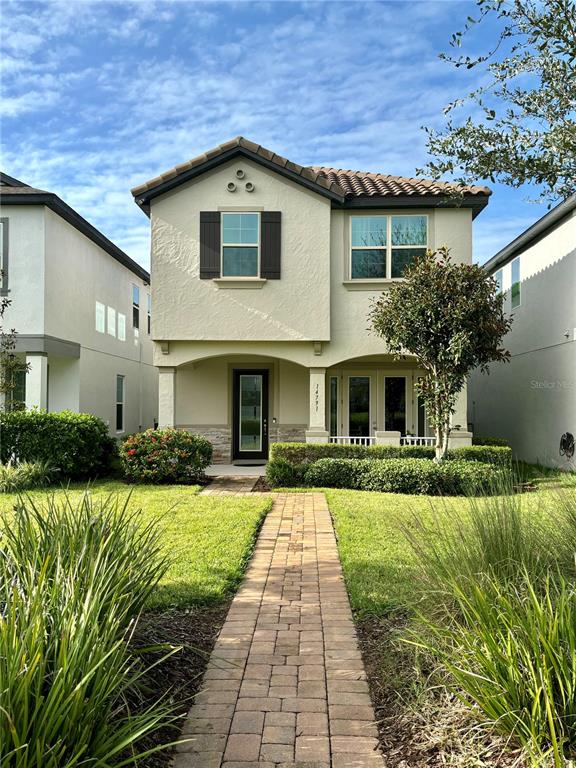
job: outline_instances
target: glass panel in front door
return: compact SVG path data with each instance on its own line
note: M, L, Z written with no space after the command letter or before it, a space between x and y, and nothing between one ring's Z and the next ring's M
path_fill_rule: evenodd
M262 374L251 374L249 375L240 375L239 390L240 407L239 440L239 450L247 452L262 451L262 401L263 379Z
M370 436L370 377L366 376L351 376L349 379L349 436L367 437Z
M404 435L406 434L406 377L385 377L385 431L397 431Z

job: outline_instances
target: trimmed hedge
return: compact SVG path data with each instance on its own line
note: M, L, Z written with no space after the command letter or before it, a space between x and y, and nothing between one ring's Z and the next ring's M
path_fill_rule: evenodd
M472 441L473 446L491 446L510 447L509 441L503 438L489 437L481 437L473 436Z
M18 462L40 462L59 472L58 479L73 479L92 478L107 474L117 453L116 441L109 436L108 429L104 422L97 417L89 414L80 414L68 411L53 413L37 410L5 412L0 414L0 463L6 463L14 456Z
M469 495L481 492L490 492L502 477L503 471L489 464L479 462L457 461L444 462L439 464L412 458L402 459L321 459L309 465L305 470L304 479L306 485L314 487L330 487L393 493L436 495Z
M127 438L121 446L121 459L126 478L131 481L142 483L163 483L186 484L194 483L204 478L204 469L212 462L212 444L204 437L192 434L186 430L170 429L159 430L149 429L144 432L135 434Z
M278 459L284 459L294 466L312 463L322 458L371 459L410 458L423 459L433 459L436 453L433 446L409 446L369 445L371 446L309 443L273 443L270 448L270 464ZM500 446L486 446L476 445L452 449L448 453L447 460L472 461L495 464L501 466L511 466L512 454L510 447Z

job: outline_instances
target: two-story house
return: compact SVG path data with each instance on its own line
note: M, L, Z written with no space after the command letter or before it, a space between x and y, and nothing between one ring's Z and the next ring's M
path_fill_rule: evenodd
M426 417L414 393L414 382L422 373L409 357L398 362L388 353L383 341L367 331L370 300L402 277L406 264L427 249L448 245L455 260L470 263L472 255L472 220L487 204L490 191L484 187L464 187L458 200L448 195L446 183L327 168L302 167L240 136L133 189L135 200L151 219L154 359L159 369L159 425L185 428L205 435L213 441L217 461L264 461L271 441L397 442L427 437ZM453 422L462 429L454 434L453 442L468 443L466 393L462 393Z
M475 372L469 381L470 423L478 435L502 437L509 441L517 457L524 460L567 469L574 469L574 444L576 433L576 194L550 211L521 234L486 263L485 268L496 280L505 295L505 310L513 316L512 327L504 342L511 354L510 364L492 365L488 376Z
M30 408L36 407L53 411L69 410L96 414L108 423L111 435L124 435L155 424L158 405L158 375L152 360L150 279L148 273L55 194L34 188L6 174L0 174L0 293L11 301L2 324L17 331L16 351L28 364L29 370L18 382L13 397Z

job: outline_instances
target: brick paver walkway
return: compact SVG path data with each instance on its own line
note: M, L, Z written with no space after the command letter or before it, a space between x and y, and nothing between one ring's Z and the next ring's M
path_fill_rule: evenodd
M359 651L329 511L323 493L304 493L300 494L276 494L272 510L266 518L242 586L235 597L208 664L202 691L196 698L183 729L183 738L173 768L380 768L385 765L377 747L377 732L362 659Z
M214 477L211 481L200 493L202 495L229 495L236 496L251 492L259 478L252 476L223 476L221 477Z

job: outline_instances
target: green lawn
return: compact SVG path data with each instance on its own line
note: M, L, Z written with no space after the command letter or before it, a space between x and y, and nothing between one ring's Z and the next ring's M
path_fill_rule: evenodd
M199 488L195 486L128 486L119 482L96 482L90 488L95 498L104 497L111 493L119 493L122 498L130 495L130 509L140 510L143 523L158 519L161 539L171 559L170 568L150 602L150 608L163 608L193 604L217 602L226 597L239 582L254 542L260 523L271 506L271 501L268 497L257 494L245 497L218 497L197 495ZM0 516L7 519L10 515L17 497L13 494L0 494ZM79 497L84 491L85 486L73 485L68 492L72 500ZM28 493L35 500L42 499L46 491L36 491ZM55 490L55 496L63 495L64 491Z
M415 591L416 563L403 529L414 526L416 519L434 527L440 519L443 526L449 522L450 510L466 510L468 501L461 497L431 497L326 489L327 500L334 520L340 554L353 611L381 615L394 608L402 608L408 605ZM538 482L538 491L522 495L522 502L526 509L535 509L548 498L552 499L552 492L546 486L570 483L567 477L552 473L540 478L535 470L529 478Z

